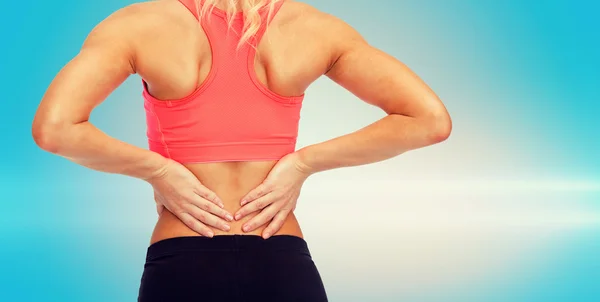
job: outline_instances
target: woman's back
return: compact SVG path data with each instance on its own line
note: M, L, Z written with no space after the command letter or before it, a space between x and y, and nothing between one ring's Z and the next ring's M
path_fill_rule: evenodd
M209 37L192 12L179 1L158 1L137 4L122 10L121 15L130 14L127 18L136 34L134 70L147 82L147 90L151 97L159 101L178 100L187 97L205 82L211 71L213 60L213 54ZM335 59L331 37L327 39L328 31L333 30L330 17L302 3L285 1L270 23L268 29L258 44L254 65L254 72L259 84L278 95L291 97L302 95L308 86L327 71ZM262 182L277 160L240 161L205 163L183 163L186 167L196 175L202 184L217 194L229 212L234 213L240 209L240 201L243 196ZM165 238L196 234L173 214L167 211L163 211L150 242L155 242ZM293 214L290 214L279 233L303 236ZM214 228L215 234L226 233L230 234L243 233L242 225L254 216L249 214L243 220L230 222L231 230L226 232ZM211 26L212 22L226 22L212 18L205 26ZM249 233L260 234L266 225ZM216 13L223 12L216 6Z
M41 148L96 170L127 175L148 181L154 190L160 216L149 245L140 288L139 301L186 301L199 298L209 301L239 301L241 297L254 301L327 301L324 287L293 213L303 183L312 174L331 169L374 163L445 140L451 131L451 120L444 106L432 90L404 65L393 57L371 46L356 32L342 21L303 4L290 1L163 0L132 5L112 14L90 33L79 54L60 71L44 95L32 127L34 139ZM300 107L306 87L324 74L363 101L382 109L387 115L366 127L342 136L295 150ZM122 142L105 134L89 122L91 111L132 74L141 75L150 150ZM257 15L248 6L266 4L276 12L264 36L261 25L251 47L237 48L232 31L245 30L242 23L229 27L221 7L209 13L207 22L197 16L195 6L197 2L218 3L244 3L247 16Z

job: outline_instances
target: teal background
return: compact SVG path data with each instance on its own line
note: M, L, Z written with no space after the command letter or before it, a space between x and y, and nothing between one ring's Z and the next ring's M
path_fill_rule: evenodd
M361 32L369 42L405 62L430 84L447 106L454 120L454 132L447 142L374 165L325 172L307 181L296 211L332 301L439 301L584 302L600 301L600 56L600 3L593 1L470 1L464 0L348 1L305 1L344 20ZM1 1L0 36L0 80L3 104L0 116L2 135L0 189L0 301L135 301L148 241L156 216L150 187L135 179L92 171L37 149L31 137L31 122L40 99L54 76L76 53L87 33L103 18L133 1L31 1ZM303 108L299 147L352 131L375 120L382 113L366 106L325 78L309 89ZM95 111L91 121L107 133L131 143L146 147L140 79L133 76Z

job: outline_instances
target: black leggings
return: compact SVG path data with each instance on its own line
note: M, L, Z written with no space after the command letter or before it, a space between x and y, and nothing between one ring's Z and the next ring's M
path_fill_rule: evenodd
M320 275L311 257L306 241L300 237L288 235L278 235L265 239L256 235L219 235L212 238L197 236L188 236L165 239L152 244L148 248L138 298L138 302L213 302L225 302L229 301L244 302L323 302L328 301Z

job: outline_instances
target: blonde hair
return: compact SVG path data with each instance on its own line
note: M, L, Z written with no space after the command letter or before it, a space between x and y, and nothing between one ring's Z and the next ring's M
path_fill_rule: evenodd
M238 44L238 48L248 42L258 31L261 25L264 21L261 16L261 10L267 6L268 8L267 20L271 19L276 3L284 0L195 0L198 8L198 14L201 18L207 14L210 14L215 7L217 3L221 1L225 2L225 11L227 14L229 28L232 29L233 20L234 20L233 16L241 11L237 8L239 3L243 17L243 26L239 43Z

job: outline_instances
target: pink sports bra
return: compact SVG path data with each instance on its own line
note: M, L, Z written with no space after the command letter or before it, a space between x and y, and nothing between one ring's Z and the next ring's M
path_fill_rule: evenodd
M196 90L186 97L174 100L159 100L149 94L145 80L143 83L143 93L147 124L147 135L150 150L182 163L273 160L277 160L289 153L294 152L297 138L301 106L304 95L289 97L282 96L268 89L257 79L254 66L255 48L265 31L269 21L264 21L255 37L248 43L238 50L237 46L243 22L240 14L234 16L233 29L229 31L225 12L215 7L211 14L199 21L208 38L212 53L212 67L206 79ZM198 19L195 0L179 0ZM276 5L273 16L277 13L283 2L279 1ZM266 20L268 8L262 10L262 20Z

